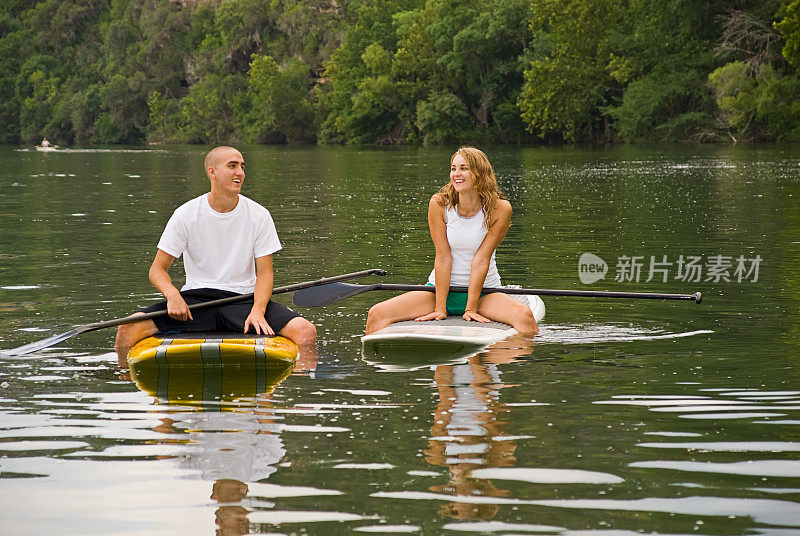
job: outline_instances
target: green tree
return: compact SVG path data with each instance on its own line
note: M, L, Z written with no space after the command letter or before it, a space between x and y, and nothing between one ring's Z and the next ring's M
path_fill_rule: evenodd
M308 67L297 59L292 59L281 69L271 56L254 55L248 72L252 111L245 117L250 140L263 143L269 141L285 141L289 143L306 143L314 141L313 118L313 109L310 97L310 89L312 82Z
M620 96L622 83L614 72L620 70L618 35L625 34L629 25L627 3L621 0L542 0L533 4L530 27L533 37L528 64L524 72L525 81L519 100L523 120L530 131L545 139L573 141L608 140L612 137L608 109ZM624 71L638 70L636 62L628 61Z
M528 21L532 3L526 0L440 0L432 3L435 15L427 32L434 37L435 49L439 56L436 82L432 84L432 96L438 99L442 90L449 90L462 102L468 113L469 120L458 137L460 141L485 142L495 141L518 142L525 139L523 124L516 105L523 83L524 56L530 41Z
M462 130L463 125L469 124L469 114L466 107L461 99L451 93L432 94L427 100L421 101L417 104L415 124L422 134L423 144L449 144L458 143L464 134Z
M706 82L708 72L721 63L714 53L714 45L721 32L720 18L731 8L731 2L720 0L705 0L701 2L681 0L658 2L651 0L640 0L633 4L630 14L631 31L620 40L622 56L634 59L641 67L635 77L626 84L621 100L608 109L615 121L615 130L622 141L672 141L689 139L713 124L714 101Z
M326 67L324 84L319 86L320 140L330 142L394 144L405 142L438 143L504 141L519 141L526 138L516 103L523 80L521 60L528 42L526 18L528 2L521 0L428 0L424 2L398 2L362 3L357 6L358 21L347 33L341 47L334 52Z
M800 80L796 64L792 62L792 39L800 39L800 27L793 23L798 15L798 2L784 2L777 15L782 20L772 23L772 17L741 11L731 11L726 18L724 33L719 48L735 59L710 73L708 77L708 84L714 93L717 105L717 132L722 133L735 142L742 141L800 140Z
M367 143L381 142L396 143L402 138L404 123L399 116L401 109L399 95L395 90L391 70L391 58L397 48L398 37L392 13L418 10L422 0L355 0L350 7L356 18L355 23L348 28L341 45L332 53L316 90L317 99L318 137L322 142Z
M186 80L184 60L198 36L186 31L187 26L191 28L189 12L181 9L179 4L157 0L114 0L109 15L109 20L102 25L103 68L101 72L102 89L100 94L102 103L101 109L105 114L101 122L103 134L95 138L104 139L107 144L118 135L116 142L133 143L143 140L148 135L150 114L148 103L153 92L180 97L186 94ZM109 121L116 127L110 130L107 125Z
M59 97L60 75L61 70L58 61L51 56L43 55L35 55L28 58L23 65L16 79L15 96L21 104L21 111L19 120L21 138L28 142L38 142L45 126L48 122ZM49 135L54 138L54 134Z
M714 46L724 30L719 20L735 5L749 4L763 6L763 2L734 2L722 0L687 1L681 0L656 1L652 0L546 0L534 4L531 28L534 36L529 67L526 71L526 82L520 102L528 128L543 137L573 141L655 141L688 139L709 128L714 122L715 101L706 83L707 74L723 63L721 57L714 54Z
M215 73L207 76L191 87L189 93L182 101L179 130L183 141L190 143L235 143L244 140L244 135L240 128L239 118L247 106L247 79L245 75L224 75Z
M796 93L800 53L800 0L387 0L227 0L223 2L158 0L5 0L0 7L0 142L36 142L44 135L63 143L139 143L144 141L298 143L413 143L438 144L546 141L650 141L696 139L796 139Z
M762 65L754 75L749 66L738 60L717 69L709 75L709 84L715 90L723 126L733 141L760 141L773 140L790 141L800 139L800 77L781 75L775 68L768 64Z
M779 16L781 20L775 24L775 28L781 35L785 42L782 51L783 55L796 69L800 69L800 0L789 0L783 2Z
M0 7L0 74L0 117L0 143L15 143L20 136L21 101L16 93L16 86L19 79L11 73L19 73L26 55L25 45L29 40L22 28L18 14L22 11L22 6L14 6L11 1Z

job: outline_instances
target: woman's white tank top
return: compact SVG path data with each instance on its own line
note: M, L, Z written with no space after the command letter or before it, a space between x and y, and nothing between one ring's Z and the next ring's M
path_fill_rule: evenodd
M468 286L472 260L483 241L487 233L484 223L485 214L483 208L470 218L461 217L455 207L447 207L445 212L446 218L446 232L452 258L452 268L450 280L450 284L454 286ZM501 287L501 282L495 261L495 252L493 251L483 287ZM428 282L435 285L435 268L429 276Z

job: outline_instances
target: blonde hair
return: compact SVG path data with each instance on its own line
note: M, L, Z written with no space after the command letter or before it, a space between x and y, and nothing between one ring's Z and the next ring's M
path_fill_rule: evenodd
M472 176L475 182L475 188L479 197L485 216L484 225L488 231L490 226L492 211L498 199L505 199L500 190L492 167L485 153L475 147L461 147L451 157L451 164L456 155L461 155L467 162ZM458 195L451 180L439 190L439 203L446 207L457 207L458 201Z

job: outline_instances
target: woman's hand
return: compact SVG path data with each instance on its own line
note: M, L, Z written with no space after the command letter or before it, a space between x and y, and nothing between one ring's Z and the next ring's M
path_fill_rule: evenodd
M447 316L447 313L440 311L433 311L433 312L423 315L414 319L416 321L444 320Z
M462 316L465 320L470 321L475 321L487 323L492 321L481 315L475 310L467 310Z

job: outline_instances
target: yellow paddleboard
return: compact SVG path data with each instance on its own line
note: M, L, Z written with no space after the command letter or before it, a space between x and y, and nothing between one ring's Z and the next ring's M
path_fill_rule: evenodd
M219 403L270 392L292 372L298 351L296 344L284 337L256 338L235 333L185 333L173 335L159 334L142 340L129 351L128 362L132 378L140 389L164 402L195 403Z

